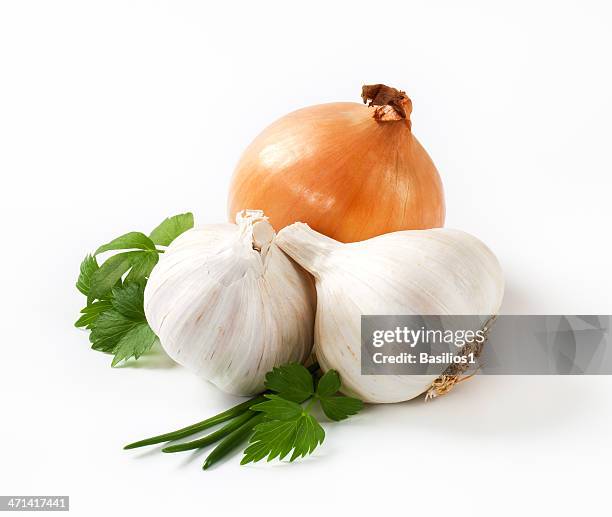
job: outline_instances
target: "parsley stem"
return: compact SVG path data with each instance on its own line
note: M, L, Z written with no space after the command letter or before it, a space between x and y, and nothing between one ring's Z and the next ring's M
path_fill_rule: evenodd
M170 453L185 451L195 449L202 448L214 443L228 435L232 432L240 427L254 416L254 412L248 410L243 413L218 430L203 437L197 440L169 446L165 447L161 452Z
M306 400L308 400L308 404L305 406L304 411L306 413L310 413L310 410L316 401L317 400L316 393L315 395Z
M213 449L207 457L203 465L204 471L224 457L247 440L256 425L262 422L265 417L265 413L258 413L252 417L226 437Z
M266 400L262 395L258 395L225 411L205 420L178 430L167 433L142 440L126 445L123 449L131 449L160 443L180 439L209 428L213 426L227 421L233 418L241 415L253 405Z

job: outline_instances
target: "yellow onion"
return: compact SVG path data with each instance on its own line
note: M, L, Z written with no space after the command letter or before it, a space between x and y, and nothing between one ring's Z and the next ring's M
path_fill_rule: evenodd
M413 104L404 92L382 85L363 86L362 95L365 104L342 102L311 106L291 113L279 119L258 135L242 155L232 178L228 203L229 219L240 210L251 208L263 209L277 230L297 221L306 223L315 230L341 242L359 241L390 232L411 229L425 229L443 226L445 213L443 189L439 175L430 157L412 133L410 119Z

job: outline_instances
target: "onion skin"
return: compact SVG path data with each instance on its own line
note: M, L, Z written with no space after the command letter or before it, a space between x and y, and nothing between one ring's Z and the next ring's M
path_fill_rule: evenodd
M267 127L243 153L232 178L228 203L228 216L231 220L238 211L247 208L263 209L277 231L297 221L305 222L313 229L341 242L354 242L391 232L410 229L426 229L443 226L445 214L443 187L438 173L430 157L411 132L409 118L392 117L375 120L374 116L380 109L356 103L344 102L311 106L288 114Z

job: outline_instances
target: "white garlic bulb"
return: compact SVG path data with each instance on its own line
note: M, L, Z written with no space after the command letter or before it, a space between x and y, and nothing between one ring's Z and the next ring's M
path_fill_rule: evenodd
M503 296L504 284L502 271L496 257L482 242L467 233L446 228L394 232L360 242L342 244L313 230L304 223L295 223L281 230L275 242L290 256L316 278L317 312L315 327L315 350L319 363L324 370L337 369L342 379L343 391L367 402L386 403L405 401L425 392L437 375L361 375L361 315L492 315L498 312Z
M263 391L264 375L275 366L290 362L302 362L312 352L315 294L311 277L283 253L274 242L275 232L262 212L249 210L237 214L237 224L215 224L189 230L176 239L161 256L147 283L144 300L146 318L168 355L178 363L218 386L223 391L238 395L249 395Z

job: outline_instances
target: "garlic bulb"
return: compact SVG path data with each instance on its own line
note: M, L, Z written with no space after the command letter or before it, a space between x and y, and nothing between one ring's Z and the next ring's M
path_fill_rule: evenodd
M164 349L172 359L218 386L221 390L238 395L250 395L262 391L265 374L275 366L294 361L301 362L310 354L313 338L315 294L312 279L276 246L274 230L261 211L244 211L237 215L236 224L215 224L189 230L176 239L161 256L148 281L144 297L145 312L148 323L159 338Z
M356 243L342 244L313 230L304 223L295 223L278 232L276 243L290 256L315 277L317 293L317 313L315 325L315 352L323 370L335 369L340 373L344 391L367 402L386 403L405 401L415 397L427 390L437 375L361 375L361 315L460 315L464 314L485 315L496 314L501 304L504 284L502 271L496 258L484 244L474 237L461 231L443 228L394 232Z

